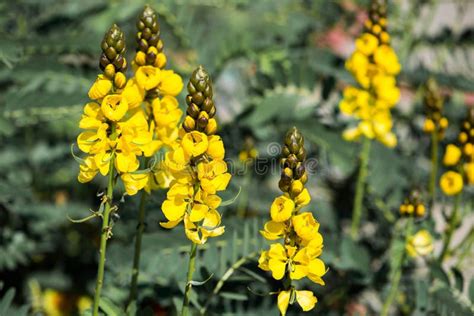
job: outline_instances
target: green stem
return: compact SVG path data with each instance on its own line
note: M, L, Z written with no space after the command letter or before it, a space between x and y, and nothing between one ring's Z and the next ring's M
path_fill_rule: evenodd
M188 266L187 278L185 287L185 291L183 300L183 304L180 316L187 316L189 311L189 306L191 289L192 285L191 283L194 271L195 271L195 264L197 248L197 244L193 243L192 242L190 253L190 258Z
M201 315L205 315L213 297L217 295L223 286L226 281L231 277L234 272L249 260L253 258L257 255L257 252L253 252L247 256L241 258L237 261L226 271L222 277L218 282L215 287L213 291L210 295L206 303L202 309L201 308L200 312Z
M436 197L436 182L438 170L438 143L439 145L438 131L436 130L432 132L431 137L431 171L429 187L429 193L431 201L431 206L434 202Z
M370 151L371 140L365 137L363 139L362 148L359 159L360 159L360 164L355 196L353 210L351 230L351 234L353 239L357 239L358 235L359 229L362 213L362 207L364 195L366 180L368 173L368 166Z
M404 250L399 259L395 264L393 268L394 271L392 275L391 282L391 286L387 297L383 305L382 309L381 316L387 316L389 312L392 303L396 296L398 291L398 287L401 279L402 273L402 269L406 256L406 251ZM405 244L406 245L410 236L412 232L413 226L413 219L408 217L408 222L406 227Z
M458 223L458 219L459 215L458 213L461 200L462 192L460 192L460 193L456 195L453 210L449 220L445 235L444 234L443 243L443 247L439 257L439 262L443 262L443 261L446 257L448 253L449 245L451 241L452 236L455 230Z
M106 251L107 241L109 237L110 230L109 223L109 216L111 212L112 208L113 191L114 179L114 164L115 154L113 153L111 157L109 168L109 173L107 190L106 197L106 203L103 215L102 222L100 245L99 255L100 254L96 284L94 299L93 312L93 316L98 316L99 308L99 304L101 292L103 284L104 272L106 257Z
M241 195L239 200L238 209L237 213L240 218L245 218L247 211L248 197L249 189L248 189L251 179L251 172L247 169L244 176ZM249 164L244 166L246 167L245 168L252 166Z
M135 247L133 263L131 282L129 297L129 303L133 302L136 298L137 294L137 285L138 281L140 260L142 239L143 233L145 229L145 214L146 212L145 207L147 200L147 196L148 196L147 192L143 190L141 193L140 206L139 204L138 220L136 236L135 241Z

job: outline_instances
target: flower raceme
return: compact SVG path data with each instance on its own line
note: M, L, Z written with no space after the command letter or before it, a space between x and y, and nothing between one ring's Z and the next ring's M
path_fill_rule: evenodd
M188 87L188 95L186 99L188 106L187 115L179 132L179 137L167 154L164 162L167 169L173 177L167 197L162 206L163 213L168 221L160 223L162 227L173 228L183 221L186 235L194 244L204 244L208 238L224 234L224 226L221 226L221 217L217 209L221 203L221 199L216 193L225 190L232 176L227 171L227 165L223 159L225 154L224 145L220 137L214 134L217 126L214 116L215 108L212 99L212 86L208 73L200 66L193 72Z
M437 133L439 139L443 139L445 131L449 124L448 119L445 117L443 115L444 100L442 96L439 92L439 88L437 82L431 77L427 82L425 86L425 91L423 101L425 109L426 114L426 118L424 124L423 129L425 133Z
M105 176L110 172L110 162L113 158L115 168L119 174L128 194L133 195L137 192L136 184L141 175L133 173L139 168L138 156L151 157L159 147L159 142L153 139L153 133L140 106L145 92L129 83L124 74L127 62L123 56L125 50L123 32L114 24L101 42L103 51L100 62L100 66L104 73L99 75L89 91L90 102L85 105L83 114L78 126L84 130L77 138L78 148L88 155L81 163L78 178L79 182L85 183L90 181L99 173Z
M370 13L370 19L365 22L366 31L356 40L356 50L346 62L346 67L358 82L359 87L350 86L345 89L339 106L342 113L355 118L358 122L357 126L345 130L343 135L346 140L353 141L363 136L372 139L376 139L388 147L396 147L397 140L395 135L391 130L393 125L390 110L399 100L400 92L396 85L395 76L399 73L401 68L396 54L390 44L390 37L386 30L387 21L384 6L373 1Z
M458 144L451 144L447 145L443 159L443 164L446 166L455 169L446 171L440 178L440 186L443 192L447 195L456 195L461 192L465 184L470 185L474 185L474 109L470 108L467 117L461 124L461 130L458 136Z
M311 199L308 191L304 186L307 180L307 174L305 170L304 163L306 156L303 137L295 127L286 136L281 159L283 169L279 186L284 193L273 201L270 210L271 220L266 223L261 233L264 238L271 241L281 241L271 244L268 250L262 252L259 261L259 267L263 270L271 272L274 279L279 280L284 280L284 289L278 293L278 306L282 315L285 315L289 304L298 303L305 312L314 308L317 299L311 291L299 291L291 284L291 280L299 280L305 277L318 284L325 285L322 277L326 272L325 263L318 258L322 254L323 242L322 236L318 231L320 226L311 212L300 212L301 208L309 204Z

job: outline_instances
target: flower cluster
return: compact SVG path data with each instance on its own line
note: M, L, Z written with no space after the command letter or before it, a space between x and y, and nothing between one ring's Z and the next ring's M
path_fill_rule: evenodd
M419 218L424 217L424 216L426 212L426 208L422 200L420 192L417 190L413 190L410 194L404 201L404 203L400 205L399 210L401 216L409 216L407 217L413 216Z
M139 156L151 157L159 146L159 142L154 140L144 113L140 107L144 97L141 89L134 85L133 80L127 81L124 73L127 65L124 55L125 49L124 33L114 24L106 34L101 44L102 52L100 60L100 67L104 72L97 77L88 94L91 101L85 105L83 114L79 124L80 128L86 130L77 137L78 148L89 156L81 161L78 179L81 183L89 182L99 173L106 175L112 172L111 167L115 168L119 174L129 194L136 194L134 174L139 168Z
M137 51L132 63L134 75L129 84L139 91L144 95L144 101L142 109L149 125L149 130L153 133L153 137L158 143L157 150L171 148L178 137L178 126L183 113L179 107L176 97L182 90L183 84L181 77L171 70L165 70L167 58L163 51L163 43L160 37L160 28L156 12L150 6L145 6L137 21ZM150 171L133 175L134 184L133 189L138 190L143 188L148 192L155 189L168 187L171 180L170 176L161 162L156 162L147 170Z
M354 141L362 136L372 139L376 139L388 147L396 147L397 140L395 135L392 131L392 122L390 110L399 100L400 92L396 85L396 76L400 71L401 67L396 54L390 44L390 37L386 29L387 21L385 4L373 0L369 14L369 19L365 23L365 31L355 42L356 49L346 62L346 69L350 71L358 83L359 87L350 86L345 89L339 106L342 113L353 117L358 121L358 125L345 130L343 136L347 141Z
M453 144L449 144L446 149L443 159L443 165L454 168L454 170L449 170L443 174L440 180L440 187L446 195L455 195L461 192L465 182L469 185L474 184L474 108L470 108L466 119L461 124L461 130L458 136L458 140L457 145Z
M214 117L216 110L212 99L213 95L211 81L208 73L200 66L193 73L187 87L188 93L186 100L188 106L185 118L177 140L170 151L166 153L165 165L173 177L166 199L162 205L162 210L168 222L160 223L164 228L173 228L183 221L186 235L194 244L204 244L209 237L215 237L224 233L224 226L220 226L221 222L221 217L217 209L221 203L221 198L217 195L218 191L225 190L232 176L227 171L227 165L224 159L225 152L223 143L220 137L216 135L217 123Z
M447 128L449 124L448 119L442 115L443 109L444 101L442 96L439 91L439 87L434 79L430 78L427 82L425 88L425 92L423 100L424 105L426 114L426 118L424 124L423 130L427 133L431 133L435 132L438 134L438 138L442 139Z
M292 280L299 280L305 277L318 284L325 285L322 276L327 272L324 262L318 258L322 254L323 244L322 235L318 232L319 224L310 212L300 212L301 208L309 204L311 199L308 190L305 185L308 179L304 164L306 156L303 137L297 129L293 128L287 133L281 159L282 171L279 187L284 193L273 201L270 212L271 220L266 223L261 233L266 239L271 241L280 240L270 246L269 250L262 252L259 261L259 266L262 270L271 271L273 278L277 280L284 279L284 289L278 293L278 305L282 315L285 315L288 305L297 302L305 312L315 307L317 299L311 291L299 291L291 284Z

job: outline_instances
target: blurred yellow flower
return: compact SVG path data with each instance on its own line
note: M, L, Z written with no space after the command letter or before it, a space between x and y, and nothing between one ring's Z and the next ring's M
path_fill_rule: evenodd
M447 195L452 196L450 195L455 195L461 192L463 188L463 180L462 175L458 173L453 171L446 171L448 172L444 173L440 179L440 186L443 192Z
M446 148L445 154L443 160L443 164L447 166L452 166L456 165L459 161L461 157L462 153L460 149L456 146L452 144L449 144Z
M426 256L433 252L434 247L433 243L433 239L430 233L426 230L420 230L414 235L409 237L407 241L406 248L407 253L412 257L422 256Z

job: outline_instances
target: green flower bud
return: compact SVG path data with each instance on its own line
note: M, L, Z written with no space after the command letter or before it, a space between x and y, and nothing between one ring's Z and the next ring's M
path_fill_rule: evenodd
M124 57L125 49L125 41L123 33L118 26L114 24L108 31L105 35L102 41L101 45L102 53L100 59L100 67L104 72L108 65L113 64L115 72L125 72L126 68L126 62ZM108 73L112 73L109 66Z

